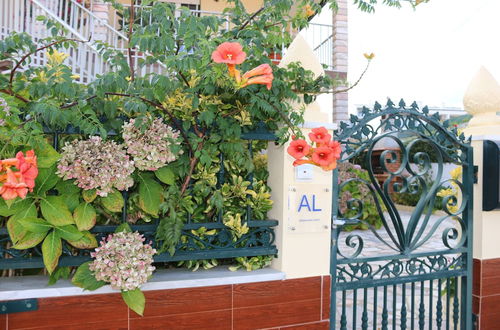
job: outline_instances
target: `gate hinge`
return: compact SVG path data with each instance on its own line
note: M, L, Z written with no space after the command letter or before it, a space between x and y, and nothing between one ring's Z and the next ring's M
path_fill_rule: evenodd
M0 302L0 314L6 314L24 312L38 310L38 300L36 299L23 299L25 300L20 300L4 301Z
M475 165L473 167L473 183L476 184L478 183L478 167L479 166Z

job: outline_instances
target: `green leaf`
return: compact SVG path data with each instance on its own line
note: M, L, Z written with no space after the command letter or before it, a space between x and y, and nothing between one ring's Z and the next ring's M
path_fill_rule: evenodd
M82 195L84 199L87 203L90 203L94 201L97 196L96 189L92 189L90 190L86 190L82 191Z
M122 297L125 302L129 308L138 314L142 316L145 308L145 297L142 291L138 288L137 289L128 291L121 291Z
M62 196L64 201L70 212L73 212L80 203L80 194L63 194Z
M49 278L48 285L53 285L60 279L69 279L71 272L71 267L58 267L50 276Z
M44 240L47 234L45 231L45 233L41 233L27 232L13 247L13 248L21 250L28 249L34 247Z
M39 233L46 233L50 230L54 227L49 223L43 219L38 218L34 217L26 217L28 218L19 219L18 221L24 228L30 232Z
M98 289L106 284L106 282L97 280L92 272L89 268L89 265L93 262L89 261L89 262L84 263L78 267L72 280L72 284L81 288L85 290L93 291Z
M8 220L7 225L7 229L11 240L14 245L15 245L25 237L28 232L25 228L26 227L22 226L18 219L14 218L16 217L12 217Z
M64 195L68 194L72 195L75 194L79 194L81 190L75 183L74 180L61 180L56 184L55 188L59 193L59 195Z
M35 150L37 157L37 164L40 169L43 168L47 168L52 166L60 158L60 154L49 144L47 142L36 147Z
M53 232L49 233L43 242L42 246L43 260L47 271L51 274L57 266L59 261L59 257L61 256L62 252L62 243L61 239L56 231L51 231Z
M128 223L122 223L115 229L115 233L122 232L124 232L129 233L133 231Z
M83 237L83 233L77 229L78 228L74 225L68 225L64 226L56 227L57 232L60 237L66 240L76 241L82 238Z
M28 197L24 200L17 198L10 206L6 204L4 200L0 197L0 215L5 217L18 214L26 214L29 212L30 216L36 217L36 207L33 198ZM33 216L33 210L35 214ZM24 216L26 215L22 215L22 217Z
M84 231L82 232L83 236L80 239L76 240L67 240L68 243L75 247L79 249L89 249L96 248L98 245L97 241L94 235L88 231Z
M124 205L124 200L122 195L119 191L115 190L114 190L106 196L101 198L101 201L104 207L108 210L112 212L121 212Z
M4 199L2 198L0 198L0 216L5 217L9 216L15 213L7 205Z
M158 216L159 209L161 204L163 200L163 190L161 185L153 179L147 177L143 175L139 175L139 181L140 179L139 188L139 205L142 210L154 216Z
M81 189L74 184L74 180L68 180L62 181L60 180L54 188L58 191L58 195L62 196L70 212L73 212L80 203L80 195Z
M56 168L57 167L53 166L49 168L40 168L39 173L35 181L35 186L34 191L36 195L40 195L55 187L60 178L55 174Z
M77 226L80 231L86 230L90 230L94 226L96 222L96 212L94 208L91 204L87 203L81 203L75 210L73 214L74 219Z
M42 199L40 205L42 214L47 221L56 226L62 226L67 225L75 223L72 215L64 201L64 199L60 196L47 196L46 198Z
M170 185L174 184L175 178L174 172L167 166L165 166L159 169L154 172L156 177L162 182L166 184Z

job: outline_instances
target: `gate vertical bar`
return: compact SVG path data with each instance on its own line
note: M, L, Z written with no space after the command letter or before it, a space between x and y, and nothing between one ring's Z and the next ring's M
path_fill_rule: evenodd
M337 182L338 182L338 169L334 169L332 177L332 207L331 240L331 248L330 255L331 259L330 266L331 281L330 290L330 329L333 330L335 329L336 319L336 286L337 278L336 274L337 264L337 246L338 230L336 221L337 217L339 189Z
M466 206L466 209L462 215L466 217L465 221L467 228L466 241L465 243L467 248L466 257L467 276L461 280L461 294L462 298L461 311L461 317L462 329L472 330L472 293L473 271L473 248L472 244L473 232L473 202L474 168L473 149L470 144L467 149L466 162L462 169L463 177L463 184L467 195L462 198L467 198L468 202Z

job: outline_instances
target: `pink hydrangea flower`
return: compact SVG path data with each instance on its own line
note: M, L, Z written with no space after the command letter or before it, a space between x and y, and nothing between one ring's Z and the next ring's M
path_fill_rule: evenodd
M127 153L132 156L136 167L142 171L148 170L154 171L177 159L177 157L171 150L172 145L179 144L178 138L180 134L173 131L173 129L164 123L161 118L157 118L150 123L146 130L141 131L141 129L135 126L136 120L132 119L123 125L123 131L122 135L127 149Z
M97 280L108 282L113 289L128 291L138 288L150 278L155 268L152 264L154 255L157 251L149 244L144 244L145 239L142 234L135 232L119 232L108 236L101 241L101 245L92 252L91 256L96 259L89 265L89 269L93 272Z
M98 195L105 196L115 188L119 190L126 190L134 184L131 174L135 171L134 163L126 153L123 145L120 145L113 141L103 141L99 136L94 136L86 140L76 140L65 145L62 149L62 156L59 161L57 174L65 180L71 179L75 179L77 185L84 190L96 189Z

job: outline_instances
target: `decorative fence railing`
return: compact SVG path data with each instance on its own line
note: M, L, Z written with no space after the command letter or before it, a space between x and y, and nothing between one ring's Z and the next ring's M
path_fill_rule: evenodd
M212 220L201 222L194 222L189 214L182 230L183 240L177 245L175 255L167 252L155 255L155 262L170 262L209 259L220 259L249 256L274 255L278 252L274 243L275 239L274 227L278 224L278 220L255 220L252 216L252 208L247 206L242 217L242 225L247 224L249 231L234 241L231 230L223 222L221 213ZM13 249L6 226L7 219L4 218L4 227L0 227L0 269L28 269L43 268L44 264L42 259L41 244L33 248L25 250ZM90 260L90 250L72 248L69 244L63 242L63 251L58 266L77 266ZM242 140L247 142L249 155L253 157L252 141L273 141L277 140L276 135L260 128L254 131L242 134ZM155 241L155 233L159 223L159 219L155 219L151 223L145 224L131 225L132 230L142 232L148 241L152 241L154 247L158 247L158 242ZM98 225L90 230L98 240L115 231L118 225ZM78 130L68 129L64 132L45 132L52 136L53 146L58 149L60 136L79 134ZM225 172L224 163L224 156L220 154L220 170L217 176L219 186L223 185ZM128 191L121 192L125 201L121 216L122 223L127 222ZM193 232L203 227L209 230L216 229L216 235L206 235L202 238ZM247 178L252 189L253 174L251 171ZM0 226L3 220L0 216Z

